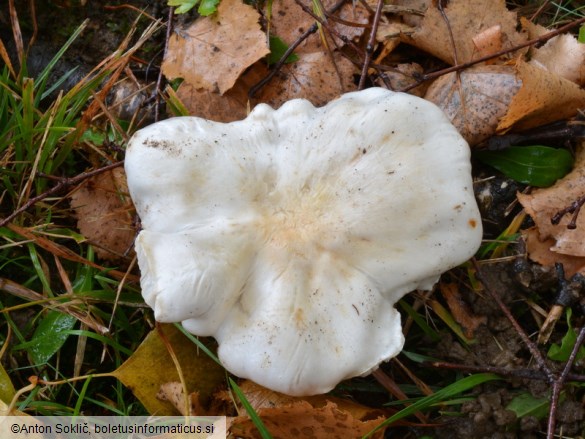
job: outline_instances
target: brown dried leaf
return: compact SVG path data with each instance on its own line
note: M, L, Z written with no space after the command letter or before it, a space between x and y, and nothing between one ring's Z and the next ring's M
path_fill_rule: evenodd
M133 205L129 195L124 171L120 168L116 168L111 171L103 173L89 179L76 191L71 196L71 207L75 210L78 221L78 227L82 234L94 245L97 256L102 259L115 262L120 261L131 247L136 233L132 223Z
M569 34L562 34L550 40L543 46L537 49L533 49L530 63L544 68L550 72L581 85L585 85L585 44L579 43L575 37Z
M385 3L384 12L390 12L395 16L399 16L403 22L410 26L419 26L424 17L426 11L431 4L433 0L387 0ZM377 0L367 0L367 2L374 11L377 5Z
M185 30L180 30L170 38L168 52L162 65L163 72L168 79L180 77L197 89L201 88L222 94L231 88L245 69L264 56L269 53L266 36L261 30L258 21L260 17L255 9L239 0L222 0L219 4L217 13L209 17L201 17Z
M391 90L400 91L417 84L418 82L417 77L423 76L424 72L423 67L415 63L405 63L396 65L394 69L385 71L385 81L383 81ZM412 89L408 93L416 96L423 97L428 89L425 82Z
M339 77L329 54L323 51L300 54L299 60L294 63L283 66L280 72L263 88L256 95L255 99L250 104L250 108L260 102L268 104L275 108L279 107L285 102L292 99L301 98L307 99L317 106L323 105L344 93L357 89L353 80L355 69L352 63L337 53L334 53L335 62L339 73ZM182 84L176 93L189 111L191 115L222 122L229 122L245 118L248 112L248 92L251 86L267 75L268 69L260 62L254 65L243 75L239 78L234 87L222 96L218 94L204 90L198 90L188 84ZM340 76L343 80L340 85Z
M308 14L293 0L280 0L272 3L272 8L271 33L278 36L289 45L296 41L299 37L315 23L315 20ZM356 23L367 24L369 15L365 7L356 1L352 4L348 2L334 15L348 22ZM329 23L336 31L348 39L353 40L358 38L363 34L365 27L349 26L330 20ZM295 50L296 53L305 53L312 52L323 49L321 38L318 32L316 32L303 41ZM322 0L323 7L328 10L336 3L335 0ZM334 37L335 45L330 46L333 48L345 45L341 40L336 37ZM312 8L310 1L305 4Z
M444 9L448 20L449 26L437 6L431 5L427 10L424 18L416 32L412 37L405 37L404 41L425 51L450 64L455 64L455 51L458 63L468 62L481 56L480 51L476 48L473 39L486 30L495 26L501 26L501 47L505 49L515 46L527 40L526 36L516 30L517 24L516 13L507 10L505 0L492 0L488 2L484 0L451 0ZM451 44L449 27L453 36L455 47Z
M490 55L502 50L502 36L501 25L497 24L483 31L472 38L473 43L477 50L477 57L480 58Z
M541 48L531 47L529 51L530 63L545 69L560 76L582 85L585 83L585 44L579 43L575 37L569 34L564 34L555 37L548 41ZM526 31L529 39L535 39L551 31L540 25L534 24L522 16L521 21L522 26Z
M376 40L384 45L383 46L381 53L377 58L378 63L391 53L401 42L401 36L404 34L408 34L413 32L413 28L402 22L394 20L381 22L380 21L376 35Z
M435 103L444 111L470 145L475 145L492 136L495 132L501 117L505 115L512 98L520 88L521 84L517 78L513 68L506 66L479 66L468 69L459 74L453 73L443 76L433 83L425 95L425 99ZM460 99L462 94L465 99Z
M189 395L189 405L186 411L186 407L183 388L180 382L173 382L175 381L161 384L159 391L156 396L158 400L170 402L182 416L202 416L208 414L201 404L199 397L199 392L195 391Z
M263 62L258 62L251 67L238 79L233 87L223 95L206 90L198 89L187 83L182 83L177 91L177 95L189 111L190 115L225 123L243 119L247 116L248 110L248 92L250 88L268 74L268 70Z
M351 62L336 52L334 54L335 66L328 52L318 51L319 52L303 53L297 62L284 66L281 71L261 92L258 96L259 101L277 108L285 102L292 99L299 98L309 99L315 106L323 105L342 94L357 88L352 79L356 69Z
M548 267L554 267L555 263L562 263L567 278L571 277L578 272L585 274L585 257L565 255L551 250L555 245L555 240L552 238L541 240L537 227L533 227L522 231L522 236L525 242L529 258L533 261Z
M556 121L572 117L576 114L579 109L585 107L585 91L574 83L547 71L524 62L519 61L516 66L518 78L523 82L520 90L514 97L505 116L501 119L497 129L501 134L512 128L520 130L541 126Z
M315 408L310 403L301 400L289 406L272 408L262 408L257 411L263 422L274 438L305 438L309 437L317 439L340 438L352 438L361 437L379 425L384 419L383 417L365 421L354 418L351 414L339 409L335 403L329 401L323 408ZM258 431L250 419L244 416L235 418L231 426L230 430L233 435L243 438L255 438L259 437ZM382 438L384 433L383 428L370 437L375 438Z
M474 339L474 331L481 325L487 323L487 316L478 316L473 313L468 304L464 301L458 288L458 285L454 283L440 283L440 290L443 296L446 300L449 308L454 318L465 330L465 336L470 339Z
M388 414L388 411L367 407L349 400L339 398L329 395L317 395L305 397L295 397L276 392L261 386L249 380L244 380L239 386L248 401L254 409L282 407L288 406L300 401L305 401L309 403L314 407L319 408L323 407L329 402L335 403L338 408L349 413L355 418L361 420L377 418Z
M585 216L583 212L577 218L575 230L568 229L567 225L571 219L571 215L565 215L558 225L553 225L550 220L557 212L565 208L578 199L585 196L585 148L580 148L573 171L559 181L552 187L544 189L536 189L530 194L518 194L518 199L527 212L533 219L538 230L539 241L543 242L550 238L554 240L550 246L551 252L580 257L585 257Z

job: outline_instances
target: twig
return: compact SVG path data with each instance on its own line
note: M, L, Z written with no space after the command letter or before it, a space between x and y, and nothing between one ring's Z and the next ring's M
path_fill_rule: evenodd
M547 439L554 437L556 422L556 415L560 393L565 382L570 374L570 370L572 367L576 358L577 354L585 339L585 327L582 327L576 340L571 353L559 378L554 381L553 386L549 414L547 432Z
M494 373L502 376L534 380L546 381L547 377L542 371L534 369L527 369L523 368L517 369L513 369L484 365L480 366L460 364L444 362L425 362L423 365L441 369L458 370L470 372ZM572 381L585 382L585 375L572 373L568 373L566 378Z
M358 86L358 90L362 90L364 88L368 70L370 65L375 45L377 31L384 3L384 0L378 0L377 6L373 20L372 27L369 40L366 46L365 54L365 58L363 64L360 79Z
M567 225L567 229L576 229L576 222L580 212L581 207L585 204L585 196L583 196L578 199L565 208L557 212L551 219L551 223L554 225L558 225L563 217L568 214L573 214L573 215L570 221Z
M444 10L443 3L444 0L438 0L437 7L442 17L445 22L448 32L450 41L453 51L453 60L455 65L459 64L458 63L458 57L457 50L453 33L448 16Z
M433 72L421 76L417 82L399 91L406 92L419 86L423 83L429 80L434 79L449 73L467 68L479 63L508 54L533 45L542 44L558 35L563 33L585 22L585 16L555 30L513 47L496 52L492 54L481 57L480 58Z
M78 184L83 181L94 176L124 165L122 160L95 170L86 172L70 178L63 178L52 188L28 200L27 202L4 219L0 219L0 227L3 227L20 214L39 202L52 195L68 187Z

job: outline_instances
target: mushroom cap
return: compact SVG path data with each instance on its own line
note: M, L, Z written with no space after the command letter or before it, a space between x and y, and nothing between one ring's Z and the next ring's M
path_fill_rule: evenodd
M224 124L193 117L174 118L153 124L137 132L129 142L125 163L129 189L144 226L136 241L143 297L159 322L181 322L190 333L217 338L219 359L230 372L291 396L326 393L343 379L366 374L401 351L404 341L395 302L414 289L430 289L442 273L469 259L479 247L482 235L480 215L473 195L469 147L436 105L416 97L379 88L349 93L319 109L306 100L292 100L276 110L260 103L245 120Z

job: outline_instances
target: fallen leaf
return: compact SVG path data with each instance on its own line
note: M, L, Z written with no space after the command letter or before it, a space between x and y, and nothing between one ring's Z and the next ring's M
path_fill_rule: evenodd
M252 66L238 79L233 87L223 95L203 89L197 89L193 85L183 82L177 90L177 95L189 111L190 115L225 123L244 119L248 113L248 93L251 87L268 74L268 70L264 63L258 62ZM249 107L253 107L252 102Z
M468 69L458 74L452 73L442 76L431 85L424 98L439 106L470 145L475 145L495 134L500 118L504 116L513 97L521 87L521 83L517 78L513 68L508 66L493 65L489 66L479 66Z
M423 76L424 70L419 64L413 63L404 63L396 65L392 70L385 71L385 82L391 90L400 91L412 86L418 83L417 77ZM412 89L408 93L416 96L423 97L428 88L425 82Z
M434 2L427 10L424 17L417 30L412 36L404 36L404 41L429 53L449 64L462 63L477 59L482 55L474 43L474 39L493 26L500 26L501 47L505 49L513 47L527 40L526 35L517 31L517 20L516 13L507 10L505 0L451 0L444 8L445 18ZM454 48L452 44L451 34L453 38Z
M533 190L531 194L518 194L518 199L526 211L532 218L536 226L534 230L526 231L527 250L531 259L543 265L550 266L557 262L563 262L568 276L572 276L577 271L582 271L585 264L585 214L578 215L575 229L568 229L567 224L572 220L572 214L565 215L558 224L552 224L551 219L557 213L585 195L585 147L581 146L578 151L573 171L550 188Z
M189 394L189 400L188 409L186 410L183 387L180 382L169 382L161 385L160 389L156 396L160 401L169 401L182 416L203 416L208 414L201 404L198 391ZM217 414L220 416L224 414Z
M361 437L376 427L384 421L384 417L365 421L357 420L350 414L339 409L335 403L329 401L323 408L315 408L310 403L301 400L285 407L263 408L256 411L273 438L313 438L317 439L336 438L356 438ZM234 419L230 429L231 433L237 437L244 438L256 438L260 435L250 418L241 416ZM383 428L370 437L375 438L382 438L385 429Z
M257 384L249 380L245 380L238 385L248 401L255 410L265 408L284 407L300 401L306 401L316 408L322 408L329 402L334 403L339 409L349 413L355 418L361 420L372 419L387 416L391 414L388 410L376 409L359 404L350 400L339 398L329 395L318 395L303 397L296 397L273 391ZM223 398L231 401L231 397L225 392L219 394L218 398Z
M399 21L394 20L381 22L380 21L376 35L376 40L384 45L381 52L377 57L376 62L379 63L395 49L401 42L401 36L404 34L411 34L414 30L414 28Z
M581 257L562 254L551 250L555 245L555 238L540 239L539 232L536 227L532 227L521 232L523 238L525 242L528 255L531 260L543 266L550 267L554 267L556 263L562 263L567 278L571 277L578 272L585 274L585 257Z
M520 24L523 30L526 34L529 41L530 40L535 39L540 37L549 31L543 26L533 22L524 17L520 17ZM529 55L531 52L532 48L529 49Z
M503 133L513 128L517 130L523 130L544 125L556 121L569 118L575 115L579 109L585 107L585 91L576 84L541 68L529 64L518 60L516 67L518 77L522 82L522 86L519 92L513 97L506 114L500 121L497 128L498 133Z
M327 52L319 51L301 54L299 61L285 66L268 85L262 89L258 96L258 100L277 108L285 102L292 99L301 98L307 99L317 106L323 105L346 92L358 89L353 81L353 75L356 71L352 63L338 53L334 51L334 62Z
M570 34L563 34L555 37L546 42L542 47L531 47L528 54L530 59L529 63L545 69L580 85L584 85L585 81L585 44L579 43L576 37ZM533 23L522 16L521 21L522 27L526 30L529 39L535 39L551 31L540 25Z
M581 85L585 84L585 44L579 43L575 37L569 34L562 34L550 40L543 46L533 50L530 63L539 67L543 67L550 72Z
M383 4L385 5L384 12L390 12L394 15L399 17L406 24L410 26L416 27L420 25L429 6L432 2L432 0L388 0ZM377 4L377 0L368 0L367 2L374 11Z
M132 246L136 232L132 224L134 208L128 193L128 189L124 172L121 168L116 168L110 171L100 174L89 179L71 195L71 206L75 211L78 222L78 230L94 245L97 256L106 261L119 262Z
M280 0L272 3L271 35L276 35L289 45L294 42L315 23L315 19L304 11L294 0ZM356 1L345 5L334 15L347 22L362 24L367 24L369 15L365 7ZM365 28L361 26L349 26L330 19L329 23L337 33L350 40L358 39L363 33ZM295 50L296 53L308 53L323 50L323 44L318 31L306 38ZM323 8L328 11L335 4L335 0L322 0ZM346 44L335 36L331 48L340 47ZM305 2L311 8L311 2Z
M441 283L439 285L441 293L445 299L452 314L456 321L464 328L466 337L470 339L474 339L474 331L481 325L487 323L487 316L478 316L473 313L468 304L464 301L458 288L458 285L454 283Z
M116 370L112 374L134 393L149 413L164 416L171 416L176 414L176 410L172 403L158 399L157 395L162 385L166 383L179 381L179 376L171 357L156 328L149 333L137 350ZM212 360L174 326L169 324L160 325L171 345L181 367L186 384L190 392L198 392L201 402L205 404L219 385L225 384L225 370Z
M4 367L0 363L0 402L3 402L7 404L10 404L16 392L12 382Z
M501 26L498 24L484 30L472 38L473 43L477 51L477 57L480 58L494 54L501 50L502 50L503 38ZM492 60L488 64L496 61Z
M233 86L237 79L247 67L269 53L266 36L261 30L258 22L260 17L255 9L239 0L222 0L218 7L217 13L209 17L201 17L186 29L177 31L169 40L169 49L161 67L166 77L172 79L180 77L197 89L202 89L223 94Z
M19 410L17 410L13 407L1 400L0 401L0 435L7 438L24 437L27 439L47 439L47 433L41 433L38 428L39 422L39 417L32 417L28 414ZM18 416L18 423L20 426L25 425L30 429L30 433L13 434L10 428L14 423L14 417ZM58 439L62 439L60 436L50 436Z
M284 65L268 84L259 91L250 103L250 108L259 103L265 103L276 109L288 100L300 98L308 99L316 106L321 106L338 97L343 93L357 89L353 79L355 68L352 63L337 53L334 52L335 66L328 53L322 51L299 54L299 60L294 63ZM188 84L182 84L178 89L177 94L191 115L201 117L220 122L229 122L243 119L248 113L248 92L252 86L258 82L268 74L268 70L262 62L258 62L239 78L234 87L222 96L218 94L204 90L199 90Z
M565 208L580 198L585 196L585 148L581 147L578 152L573 171L550 188L533 190L531 194L517 194L518 199L527 212L535 222L538 232L538 241L543 242L551 239L549 247L552 252L572 256L585 257L585 215L581 214L577 217L576 229L568 229L567 224L571 221L572 215L570 214L564 216L557 225L551 224L551 219L556 213Z

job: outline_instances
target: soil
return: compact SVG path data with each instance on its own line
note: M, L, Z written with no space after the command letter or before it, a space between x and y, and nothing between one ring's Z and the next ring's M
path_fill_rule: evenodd
M532 438L543 437L546 430L546 416L530 414L518 419L513 411L506 408L513 399L524 393L535 399L547 397L551 386L541 379L508 377L479 386L474 390L473 399L464 401L460 406L445 407L440 417L428 420L433 426L426 428L413 426L388 429L386 436L390 438L421 437L425 435L435 438ZM74 44L57 69L55 78L74 67L79 68L64 87L70 86L117 48L136 16L136 12L128 8L104 9L104 2L89 0L85 6L67 6L67 0L37 2L38 37L29 55L31 76L38 72L59 49L74 30L85 18L89 18L89 24L81 39ZM474 343L465 343L448 331L443 331L438 344L421 336L409 334L405 349L447 362L476 367L490 366L512 370L523 370L536 376L538 370L526 345L492 298L485 292L479 295L469 288L461 291L461 297L474 316L485 321L472 333ZM542 316L536 318L533 303L547 310L553 304L559 283L555 273L524 260L522 245L509 247L505 261L481 265L484 279L509 308L526 333L532 336L538 332ZM499 177L485 181L485 176L493 176L493 171L475 171L477 181L476 193L482 207L487 238L496 238L514 215L507 211L520 187L512 181ZM582 437L585 433L583 393L577 386L566 386L557 416L557 425L566 437ZM400 360L429 386L442 386L453 381L453 370L418 365L401 355ZM156 17L166 18L167 8L164 1L107 1L110 6L128 4L135 6ZM159 32L156 39L142 51L141 56L153 63L153 73L160 61L165 32ZM32 26L29 11L21 10L21 17L24 32L30 37ZM551 341L559 343L566 331L566 325L561 320L551 337ZM367 404L376 405L380 397L366 392L354 397ZM400 383L401 373L390 363L383 368ZM10 29L9 17L0 14L0 29ZM574 327L582 326L582 314L574 309ZM549 368L559 371L562 363L549 361ZM142 75L141 80L152 83L154 76ZM0 36L5 41L11 41L4 31ZM443 301L436 292L436 299Z

